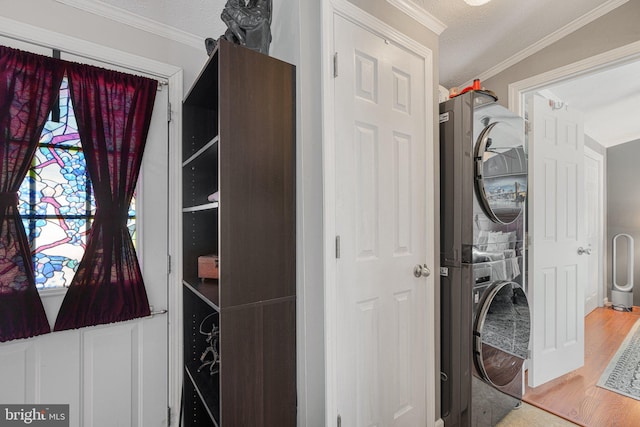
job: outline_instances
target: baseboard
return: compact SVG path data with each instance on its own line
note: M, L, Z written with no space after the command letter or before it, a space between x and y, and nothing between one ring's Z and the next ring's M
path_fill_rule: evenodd
M445 424L443 420L441 418L437 420L436 419L435 426L436 427L444 427Z

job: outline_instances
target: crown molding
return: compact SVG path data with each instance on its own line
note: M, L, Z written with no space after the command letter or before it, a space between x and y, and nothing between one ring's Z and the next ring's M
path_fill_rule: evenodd
M115 21L162 37L173 41L199 49L204 48L204 39L191 33L186 32L156 21L141 16L120 8L105 3L98 0L55 0L59 3Z
M67 53L123 67L145 75L166 78L182 72L180 68L151 59L132 54L67 35L62 34L39 27L0 16L0 35L52 49L57 49Z
M360 25L364 25L384 39L388 39L421 56L430 64L429 67L433 67L433 51L428 47L415 40L393 27L355 5L348 0L328 0L336 13Z
M482 73L477 77L482 81L486 80L494 76L532 55L538 52L563 38L584 26L592 22L629 1L630 0L609 0L596 8L573 21L556 31L548 35L532 45L509 58L486 71ZM465 87L473 82L466 82L469 83L460 87Z
M413 19L420 23L424 26L438 35L439 35L448 27L444 23L426 11L426 10L410 0L387 0L387 2L403 12Z

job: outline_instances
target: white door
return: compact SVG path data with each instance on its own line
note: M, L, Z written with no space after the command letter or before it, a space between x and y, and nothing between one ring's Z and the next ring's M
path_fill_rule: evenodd
M167 425L168 389L168 348L167 315L157 315L151 317L105 325L52 333L30 338L0 344L0 401L4 404L70 404L70 426L113 427L151 427ZM156 310L167 309L168 276L167 271L168 235L168 131L167 116L168 90L165 86L157 95L150 130L144 155L137 200L138 220L137 248L150 305ZM54 322L64 294L63 290L43 294L42 298L50 323Z
M603 156L585 147L584 166L585 182L585 207L584 212L586 216L586 237L587 247L591 251L587 268L587 277L585 295L585 316L603 304L603 259L602 255L603 232L603 202L602 198L603 186Z
M535 387L584 365L584 298L588 255L579 255L579 249L587 246L585 235L583 153L584 138L581 114L570 109L552 109L546 99L536 95L529 99L528 110L532 125L529 137L530 174L529 205L530 218L529 227L530 243L529 294L532 310L531 362L528 376L530 385Z
M426 199L427 186L434 186L427 179L426 147L432 145L431 136L426 135L425 100L425 82L432 80L425 73L425 60L336 15L334 33L335 47L338 57L338 75L335 79L336 207L336 231L339 236L340 253L337 261L337 407L343 426L426 426L426 398L427 380L434 381L431 372L427 372L427 330L433 328L432 313L427 313L427 295L433 295L433 275L414 277L414 266L423 264L434 255L427 253L427 239L433 239L426 227L428 216L432 219L433 207Z

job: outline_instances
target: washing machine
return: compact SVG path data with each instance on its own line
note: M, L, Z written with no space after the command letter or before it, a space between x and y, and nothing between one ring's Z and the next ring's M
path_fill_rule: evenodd
M523 391L523 364L527 357L530 333L530 314L523 280L525 265L524 229L526 218L527 166L523 120L498 104L492 94L482 91L471 91L440 104L441 255L441 415L447 426L492 426L520 404Z

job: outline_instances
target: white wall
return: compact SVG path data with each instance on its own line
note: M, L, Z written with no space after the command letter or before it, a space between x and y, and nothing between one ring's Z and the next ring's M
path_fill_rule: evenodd
M296 65L296 134L297 240L297 342L298 426L324 426L325 395L324 342L324 282L323 278L322 155L322 131L320 71L321 29L320 1L298 0L274 0L274 9L271 29L273 38L270 50L271 56Z

